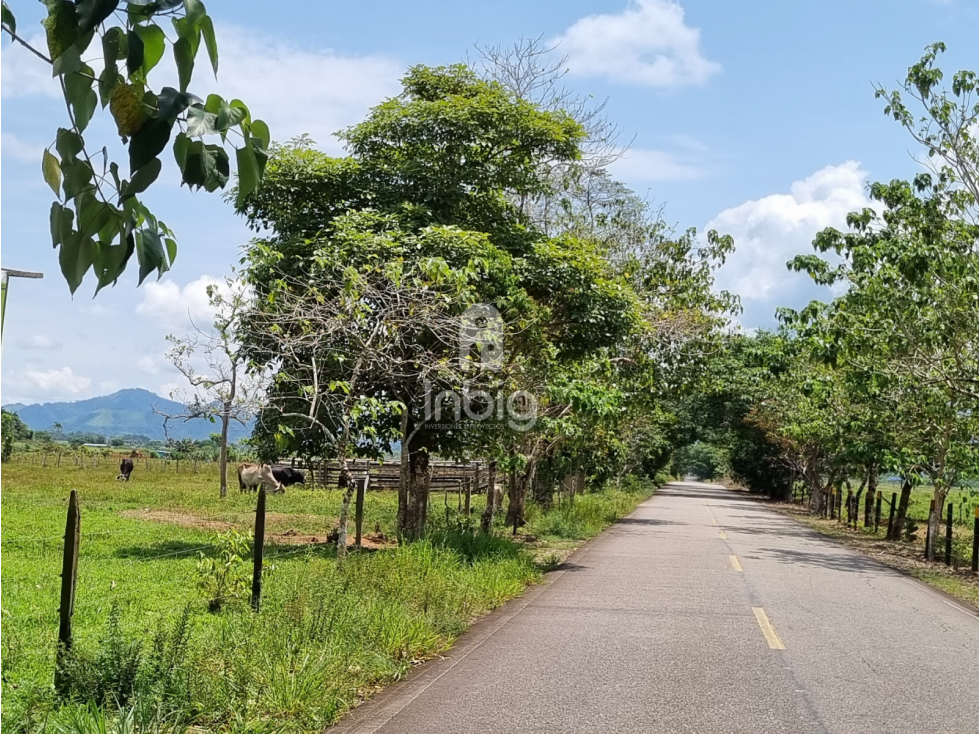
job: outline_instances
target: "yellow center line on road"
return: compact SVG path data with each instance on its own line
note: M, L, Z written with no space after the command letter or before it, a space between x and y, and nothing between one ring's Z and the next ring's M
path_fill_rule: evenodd
M759 607L753 607L753 612L770 649L781 650L786 649L776 633L763 608Z
M719 536L720 534L721 539L727 539L726 533L723 531L719 531Z
M712 524L714 525L718 525L717 520L712 517L711 520Z
M741 565L739 560L736 555L730 555L729 557L731 564L733 568L736 572L743 572L743 569Z

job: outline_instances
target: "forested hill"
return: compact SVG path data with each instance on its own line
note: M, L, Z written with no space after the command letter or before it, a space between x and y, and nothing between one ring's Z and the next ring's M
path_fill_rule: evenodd
M107 395L74 402L56 402L30 405L12 404L4 406L6 410L17 413L31 430L51 430L54 423L61 423L63 433L82 432L94 432L106 435L141 434L154 439L165 439L162 416L153 413L153 407L176 415L183 411L180 404L143 389L130 388ZM184 423L171 422L170 438L200 440L219 430L219 426L201 418ZM250 430L232 423L230 431L230 440L234 441L250 434Z

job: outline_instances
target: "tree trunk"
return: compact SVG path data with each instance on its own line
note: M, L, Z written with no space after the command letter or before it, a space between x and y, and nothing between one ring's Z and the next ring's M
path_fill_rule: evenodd
M901 492L895 520L889 539L900 540L904 527L913 483L909 476L903 477Z
M487 473L486 506L481 518L481 530L485 533L491 532L496 511L497 497L495 486L496 476L496 461L489 462Z
M867 487L867 493L864 506L864 526L868 527L873 523L874 506L876 495L878 469L876 464L873 464L869 467L866 481Z
M220 445L220 463L219 467L220 477L220 497L223 498L227 497L228 491L227 474L228 452L228 438L230 418L230 406L226 403L221 417L222 421Z
M930 561L934 560L934 549L939 540L941 533L942 518L944 517L944 505L949 489L937 481L934 486L933 500L934 506L934 510L929 519L929 531L927 535L928 543L926 550L926 558Z
M349 513L349 509L355 485L346 460L342 460L340 481L344 484L345 491L338 519L337 557L340 561L345 557L347 548L347 525Z
M506 520L506 525L515 529L527 523L524 518L526 501L528 490L534 479L536 472L536 459L530 459L523 472L514 470L511 473Z
M399 535L408 540L417 540L424 535L426 523L431 474L427 449L413 449L403 446L401 451L407 451L407 472L400 483L404 491L405 502L403 514L399 506L399 518L404 518L398 529Z

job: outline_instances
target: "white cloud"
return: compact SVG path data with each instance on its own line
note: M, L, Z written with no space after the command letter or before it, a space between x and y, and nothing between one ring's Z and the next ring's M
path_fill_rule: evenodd
M569 72L575 75L606 78L618 82L665 88L702 84L722 67L703 56L700 49L700 31L685 24L683 7L669 0L632 0L622 13L592 15L579 19L558 38L561 51L569 56Z
M18 43L8 43L6 39L0 57L0 81L2 85L1 97L9 98L41 96L55 98L61 96L61 90L57 82L52 76L50 65L38 58L27 49ZM45 36L38 34L26 40L30 45L44 53L47 49Z
M182 331L192 329L194 325L205 330L211 326L214 318L214 311L210 304L206 287L213 285L218 286L223 292L228 289L223 281L208 275L204 275L182 287L172 281L151 282L142 287L142 301L136 306L136 313L163 327Z
M62 343L55 340L44 334L35 334L22 338L16 342L16 346L21 349L30 350L45 350L56 351L62 349Z
M686 180L700 178L705 172L703 168L690 162L682 160L674 154L665 151L636 148L631 148L609 166L616 178L629 182L642 181L655 181Z
M44 145L36 142L26 140L16 135L4 131L0 136L0 151L4 157L8 157L14 160L30 163L35 163L40 170L40 167Z
M872 205L865 192L867 173L857 161L848 161L840 165L826 167L803 180L794 182L788 194L773 194L723 211L708 223L706 230L714 229L733 236L736 249L719 271L717 278L718 287L740 294L742 299L796 306L778 299L809 284L808 276L787 271L786 262L796 255L813 253L811 243L817 233L828 226L846 230L846 214Z
M139 359L136 364L139 369L146 374L151 375L155 375L159 374L161 370L161 366L158 359L147 354Z
M88 388L93 381L89 378L75 374L70 366L58 369L42 370L30 367L3 377L7 392L13 390L17 395L17 401L37 400L48 401L77 396Z
M276 141L283 141L308 132L321 148L340 152L340 146L331 134L360 121L368 109L400 91L399 80L404 71L403 64L384 55L342 56L329 49L304 49L291 42L237 26L220 24L217 30L220 58L219 77L215 80L205 59L198 63L192 90L218 93L227 99L240 98L248 105L253 117L266 120Z

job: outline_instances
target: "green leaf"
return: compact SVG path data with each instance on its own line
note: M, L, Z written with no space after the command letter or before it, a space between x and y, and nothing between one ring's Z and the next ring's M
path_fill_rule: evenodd
M157 116L166 119L174 119L184 112L190 105L200 99L192 95L184 92L180 92L172 87L164 87L161 91L158 100L158 109Z
M198 0L184 0L185 14L186 19L196 25L206 16L206 11L203 3Z
M86 32L95 28L111 15L119 4L119 0L79 0L76 12L79 26L82 32Z
M166 270L166 264L164 250L158 233L155 229L145 228L136 234L136 253L140 265L138 285L140 285L153 270L160 270L161 274Z
M212 66L213 72L216 76L218 71L219 61L217 44L212 21L210 16L205 15L201 20L200 26L210 62Z
M166 246L167 254L171 267L175 260L177 253L177 244L175 240L171 238L166 238L164 241Z
M191 142L185 133L181 132L176 136L173 146L173 150L176 162L182 172L186 163L188 148Z
M12 33L16 33L16 20L12 12L5 1L2 4L2 23L8 27Z
M48 3L48 16L41 22L46 31L48 52L52 61L56 61L67 51L71 48L81 34L79 26L74 3L63 0L53 0Z
M73 225L74 214L71 210L64 207L58 202L53 202L49 216L49 223L53 246L56 247L63 242L66 237L71 233Z
M59 262L63 274L73 295L83 280L85 274L92 265L98 253L98 245L89 237L83 237L79 232L73 232L62 242L59 254Z
M82 64L78 71L66 75L64 79L66 98L72 108L75 124L79 131L84 131L93 115L98 99L93 87L94 81L94 72L89 66Z
M251 125L251 132L253 135L261 140L263 148L267 149L271 142L271 138L269 128L265 122L261 120L255 120Z
M205 178L204 188L210 193L225 186L230 176L230 162L227 152L219 145L205 145L203 155L203 163Z
M102 38L103 57L106 68L110 66L115 68L118 61L126 57L128 50L127 38L125 32L120 28L116 26L112 26L105 33Z
M199 137L217 132L216 124L216 114L206 111L204 105L198 104L194 104L188 109L187 118L187 128L186 132L189 137Z
M114 211L113 207L90 194L83 194L76 202L76 208L78 212L78 229L83 235L91 237L98 234L111 218Z
M83 142L81 137L73 131L62 128L58 128L56 139L56 148L61 158L63 164L68 161L74 160L83 148Z
M127 35L127 55L126 60L127 72L130 77L142 67L144 60L144 46L142 38L134 31L130 30Z
M156 66L163 56L165 49L165 36L163 30L154 24L136 26L135 31L143 43L143 59L139 68L143 77L146 78L150 71Z
M239 121L247 124L251 123L250 113L245 103L238 99L233 99L230 104L231 107L235 114L240 114L242 115ZM241 112L237 112L239 109Z
M91 184L94 174L90 165L87 161L75 158L70 160L62 156L61 164L64 177L63 188L66 199L70 199L91 188Z
M118 72L114 64L105 66L99 77L99 98L103 109L110 103L113 92L119 84L124 82L123 78Z
M191 80L194 66L194 52L189 41L185 38L180 38L173 46L173 52L178 72L180 92L185 92Z
M173 124L171 121L158 118L152 118L143 124L141 128L132 136L129 146L130 168L131 175L155 158L163 151L169 140Z
M238 169L238 188L236 204L238 208L242 207L250 194L256 189L259 178L259 169L251 138L245 139L245 146L236 150L236 157Z
M146 190L158 177L162 167L161 159L155 157L147 164L141 167L134 175L122 194L121 199L122 201Z
M62 173L60 163L56 157L50 153L48 149L45 149L43 154L42 163L42 172L45 181L54 192L56 196L60 196L60 190Z

